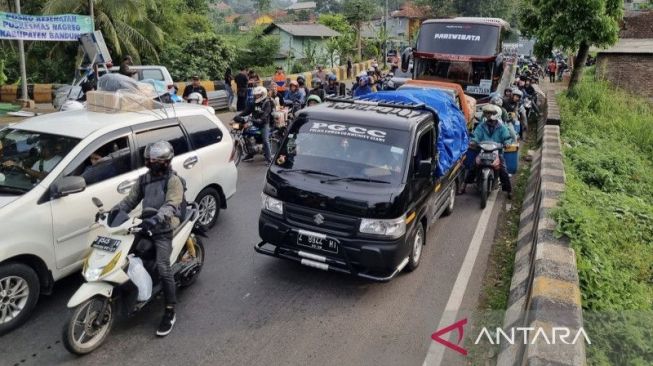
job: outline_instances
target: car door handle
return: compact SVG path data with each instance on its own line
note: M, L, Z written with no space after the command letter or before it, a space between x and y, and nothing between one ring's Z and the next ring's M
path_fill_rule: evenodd
M125 194L129 192L133 186L137 183L137 180L127 180L129 181L125 181L121 182L117 188L117 192L121 194Z
M198 162L198 157L196 156L192 156L194 157L190 157L184 161L183 166L184 168L189 169L193 168Z

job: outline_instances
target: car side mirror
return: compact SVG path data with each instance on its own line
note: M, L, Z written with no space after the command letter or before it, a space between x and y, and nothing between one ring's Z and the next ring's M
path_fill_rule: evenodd
M431 177L433 168L431 160L421 160L418 165L416 173L417 177L423 178L427 178Z
M67 176L69 177L64 177L54 182L51 187L50 190L52 198L60 198L72 194L84 191L86 187L86 183L84 177L74 176Z

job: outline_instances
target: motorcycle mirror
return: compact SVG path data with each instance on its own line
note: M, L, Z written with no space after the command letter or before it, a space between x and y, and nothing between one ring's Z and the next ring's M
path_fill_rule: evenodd
M98 198L93 196L92 201L97 208L102 208L103 206L103 202Z

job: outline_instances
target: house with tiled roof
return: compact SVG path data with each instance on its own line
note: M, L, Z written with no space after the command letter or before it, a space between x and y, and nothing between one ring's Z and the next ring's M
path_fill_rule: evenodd
M319 24L285 23L272 23L262 32L267 35L277 35L280 39L280 48L278 53L275 58L277 65L287 67L291 60L296 62L306 58L305 50L308 45L315 46L318 54L326 54L326 43L330 38L339 36L341 34L326 26Z

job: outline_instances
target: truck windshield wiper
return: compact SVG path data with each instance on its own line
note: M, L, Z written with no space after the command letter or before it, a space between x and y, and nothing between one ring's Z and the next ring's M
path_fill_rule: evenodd
M280 174L283 173L291 172L295 172L309 174L323 175L324 176L336 177L338 176L332 174L308 169L283 169L276 171Z
M321 183L327 183L339 181L358 181L374 183L390 184L392 183L387 181L381 180L373 179L369 177L353 176L349 176L345 177L340 177L329 179L322 180Z

